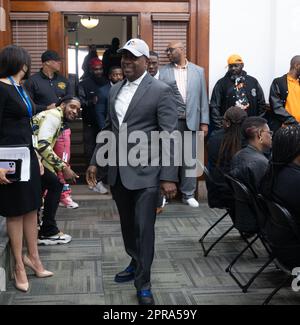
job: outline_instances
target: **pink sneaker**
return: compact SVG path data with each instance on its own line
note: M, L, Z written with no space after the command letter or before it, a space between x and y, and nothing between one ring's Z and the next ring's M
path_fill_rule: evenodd
M71 197L72 196L63 196L65 197L61 197L59 205L60 206L72 209L75 209L79 207L78 203L74 202Z

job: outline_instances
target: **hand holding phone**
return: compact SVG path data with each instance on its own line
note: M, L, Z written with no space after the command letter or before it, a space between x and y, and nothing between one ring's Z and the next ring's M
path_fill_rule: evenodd
M11 170L2 168L0 168L0 184L2 185L9 184L12 182L6 178L7 173L10 172L11 172Z
M0 178L0 184L6 184L20 180L22 160L14 160L4 159L0 159L0 171L1 169Z

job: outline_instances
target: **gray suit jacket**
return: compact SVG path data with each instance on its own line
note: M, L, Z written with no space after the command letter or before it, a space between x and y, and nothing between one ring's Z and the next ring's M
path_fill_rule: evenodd
M204 69L194 64L189 62L187 68L188 72L187 83L187 91L186 114L186 120L188 128L193 131L198 131L200 124L209 124L209 108L207 94L207 90L205 78ZM160 74L159 79L163 81L168 84L172 88L174 96L176 103L177 110L181 111L185 108L185 104L181 95L178 89L177 84L175 79L174 68L173 64L168 64L160 69Z
M146 135L146 143L150 148L151 131L165 131L172 132L176 130L178 120L171 88L169 86L147 74L143 79L136 92L129 106L123 122L127 124L128 136L135 131L144 131ZM108 185L115 185L117 179L118 169L123 186L130 190L135 190L159 186L160 180L174 182L178 182L178 168L173 166L168 167L152 166L150 164L151 159L149 153L148 166L108 166ZM115 108L115 103L117 96L126 80L113 86L110 92L108 104L108 115L105 126L103 130L112 131L117 141L117 150L119 147L119 134L120 132L119 123ZM96 160L97 150L104 145L99 143L96 147L91 161L91 165L97 166ZM127 154L136 144L127 143Z

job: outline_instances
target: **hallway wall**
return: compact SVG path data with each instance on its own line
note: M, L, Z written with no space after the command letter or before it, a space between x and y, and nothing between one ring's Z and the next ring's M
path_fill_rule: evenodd
M222 77L227 71L227 60L228 56L234 53L238 53L243 57L245 64L245 70L251 75L257 78L261 84L265 93L266 98L268 100L270 84L274 78L288 72L291 58L295 55L300 54L300 41L299 37L300 27L300 4L298 0L266 0L262 1L258 0L245 1L233 0L211 0L210 19L210 76L209 89L211 94L213 87L218 79Z

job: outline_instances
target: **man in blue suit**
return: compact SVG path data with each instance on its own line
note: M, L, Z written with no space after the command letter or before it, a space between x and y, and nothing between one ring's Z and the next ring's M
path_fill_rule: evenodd
M111 87L118 82L123 80L123 72L120 66L114 66L110 68L108 77L109 81L110 82L98 89L96 96L98 98L97 102L95 106L96 120L97 126L98 124L99 132L104 127L106 118L107 116L108 98Z

